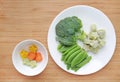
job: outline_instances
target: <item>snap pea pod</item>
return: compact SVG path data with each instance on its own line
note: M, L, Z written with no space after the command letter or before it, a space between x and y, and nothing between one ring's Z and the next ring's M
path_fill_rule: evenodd
M62 46L59 50L62 54L63 53L71 47Z
M80 47L78 46L76 47L68 53L65 57L64 62L66 62L69 56L74 52L80 49Z
M62 54L65 55L76 47L78 46L76 45L74 45L71 47Z
M92 58L91 56L88 56L86 59L79 64L78 63L77 67L81 67L89 62Z
M90 62L90 60L93 58L90 56L88 56L85 60L78 64L74 70L76 71L82 67L83 66Z
M64 61L65 57L65 55L62 55L62 56L61 60Z
M62 56L61 60L64 61L66 54L67 53L69 53L67 52L75 48L76 47L78 46L76 45L75 45L71 47L62 54Z
M82 56L84 52L85 51L80 51L82 52L78 54L71 62L71 67L74 67L74 63L75 65L78 61L79 63L79 60Z
M82 50L82 48L80 48L80 49L76 51L71 55L70 56L67 60L66 63L71 64L71 62Z
M71 65L69 64L67 64L67 69L68 71L71 67Z
M76 67L72 67L74 68L70 68L75 71L75 72L79 70L81 68Z
M73 70L75 71L79 68L75 66L70 68L72 69Z
M83 59L87 57L87 54L84 50L74 58L71 63L71 67L73 67L78 64L82 61L83 61Z

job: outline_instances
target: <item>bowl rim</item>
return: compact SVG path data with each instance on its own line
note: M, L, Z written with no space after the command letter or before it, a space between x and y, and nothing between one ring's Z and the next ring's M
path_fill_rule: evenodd
M15 69L21 74L27 76L34 76L39 74L43 72L45 69L48 63L48 53L47 49L40 41L32 39L25 39L27 40L23 40L16 44L16 45L13 50L12 55L12 63ZM32 41L41 45L45 51L46 53L46 64L43 68L43 69L38 72L34 74L29 74L31 75L24 73L20 72L20 71L17 67L14 62L14 57L15 51L18 47L19 46L25 42L29 42L27 41Z

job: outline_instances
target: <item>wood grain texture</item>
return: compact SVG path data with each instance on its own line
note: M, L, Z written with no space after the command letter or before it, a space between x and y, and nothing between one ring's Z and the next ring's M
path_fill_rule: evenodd
M0 82L102 82L120 82L120 70L119 72L120 66L120 0L0 0ZM47 66L45 70L41 74L34 77L27 77L22 75L15 70L13 66L11 56L12 56L12 52L16 44L21 41L27 39L35 39L42 42L46 47L48 50L47 41L47 36L50 25L55 16L63 10L74 5L87 5L95 7L99 9L105 13L111 20L115 28L117 40L115 53L109 64L106 66L101 70L93 74L85 76L78 76L70 74L64 71L56 65L49 53L49 61Z

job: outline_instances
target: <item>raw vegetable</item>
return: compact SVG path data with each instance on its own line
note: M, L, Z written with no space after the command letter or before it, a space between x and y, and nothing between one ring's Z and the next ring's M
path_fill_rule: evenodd
M86 52L84 50L76 56L72 61L71 63L71 67L73 67L78 64L86 58L87 56Z
M36 54L32 52L30 52L27 57L29 60L34 60L36 56Z
M37 66L37 62L33 60L34 61L30 61L28 58L24 58L26 59L23 59L23 64L31 67L32 68L36 67Z
M56 37L56 38L62 45L69 46L76 44L76 40L77 40L75 36L63 37L58 37L60 36Z
M87 52L82 48L78 45L74 45L70 47L67 47L67 50L66 47L64 53L62 53L62 57L61 60L65 63L68 70L70 69L76 71L81 67L76 66L78 65L82 62L85 61L85 60L88 56ZM63 46L64 47L65 46L61 45L61 47L60 46L58 50L61 50ZM83 65L81 66L84 66L86 64L88 64L86 63ZM90 58L90 60L91 60L91 59Z
M37 51L38 49L36 45L35 44L31 44L33 45L29 46L29 52L23 49L24 50L21 50L20 54L24 65L30 66L31 68L35 68L37 66L37 62L43 61L41 60L43 59L41 53Z
M88 56L85 60L78 64L77 67L79 67L79 68L86 64L90 61L92 57L90 56Z
M40 52L37 52L36 55L35 61L38 62L42 61L42 56Z
M77 41L78 39L82 41L84 41L86 39L87 35L82 29L81 31L82 26L82 22L81 21L78 17L74 16L70 17L67 17L63 19L59 22L57 24L55 28L56 33L57 37L56 35L56 40L60 43L57 48L58 51L62 53L62 55L61 60L65 63L68 70L70 69L76 71L81 67L77 67L77 65L84 61L88 56L87 52L82 48L78 45L77 46ZM82 67L83 66L86 64L88 63L84 63L84 65L82 63ZM93 30L95 30L94 28Z
M28 52L27 51L23 49L20 53L22 59L26 58L28 56Z
M82 29L81 32L78 34L77 38L82 41L84 41L84 40L87 36L87 35Z
M75 34L78 32L80 32L80 28L82 27L82 23L80 19L78 17L74 16L70 17L65 18L59 22L57 24L55 28L57 37L57 39L56 37L57 41L59 41L62 45L69 46L76 44L76 39L77 41Z
M72 46L63 53L63 55L66 55L68 53L76 47L78 46L76 45L74 45Z
M91 56L88 56L85 60L78 64L74 70L75 71L79 70L81 67L88 63L89 63L92 58Z
M90 28L91 32L96 32L97 31L96 26L97 25L93 24L91 26L91 30Z
M28 58L24 58L23 60L23 64L29 66L30 66L30 62L29 64L30 60Z
M71 62L76 56L76 55L80 53L82 49L78 50L71 54L69 58L67 59L66 63L71 64Z
M38 51L36 50L38 50L36 45L32 44L33 45L29 46L29 50L30 52L34 52L34 53Z
M85 35L83 34L82 36L82 33L79 37L80 39L84 44L84 49L88 51L90 51L94 53L97 53L101 47L102 48L105 44L105 39L104 41L105 35L105 30L103 29L99 29L99 31L94 23L92 26L91 24L91 27L90 32L85 36L87 37L83 38L81 37ZM82 39L81 40L81 38L82 38Z
M78 46L76 47L69 52L68 53L65 57L64 61L67 61L68 57L74 52L80 49L80 47Z
M37 66L37 62L34 60L29 62L31 63L30 64L31 68L35 68Z

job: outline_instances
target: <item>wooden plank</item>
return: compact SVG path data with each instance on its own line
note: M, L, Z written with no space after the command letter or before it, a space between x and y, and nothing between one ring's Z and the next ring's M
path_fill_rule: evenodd
M120 0L0 0L0 49L0 82L48 82L81 82L101 82L99 81L108 82L120 82L120 70L119 72L120 66L120 51L119 53L120 47L120 28L119 30L120 24ZM70 74L64 71L56 65L49 53L49 61L47 66L44 72L41 73L41 74L34 77L27 77L22 75L15 70L12 64L11 55L12 57L12 52L16 44L21 41L27 39L35 39L42 42L46 47L48 50L47 42L47 38L48 30L52 21L56 15L64 9L74 5L87 5L95 7L99 9L105 13L111 20L115 28L116 33L117 37L117 44L115 52L113 57L109 64L100 71L96 73L90 75L84 76L78 76Z

